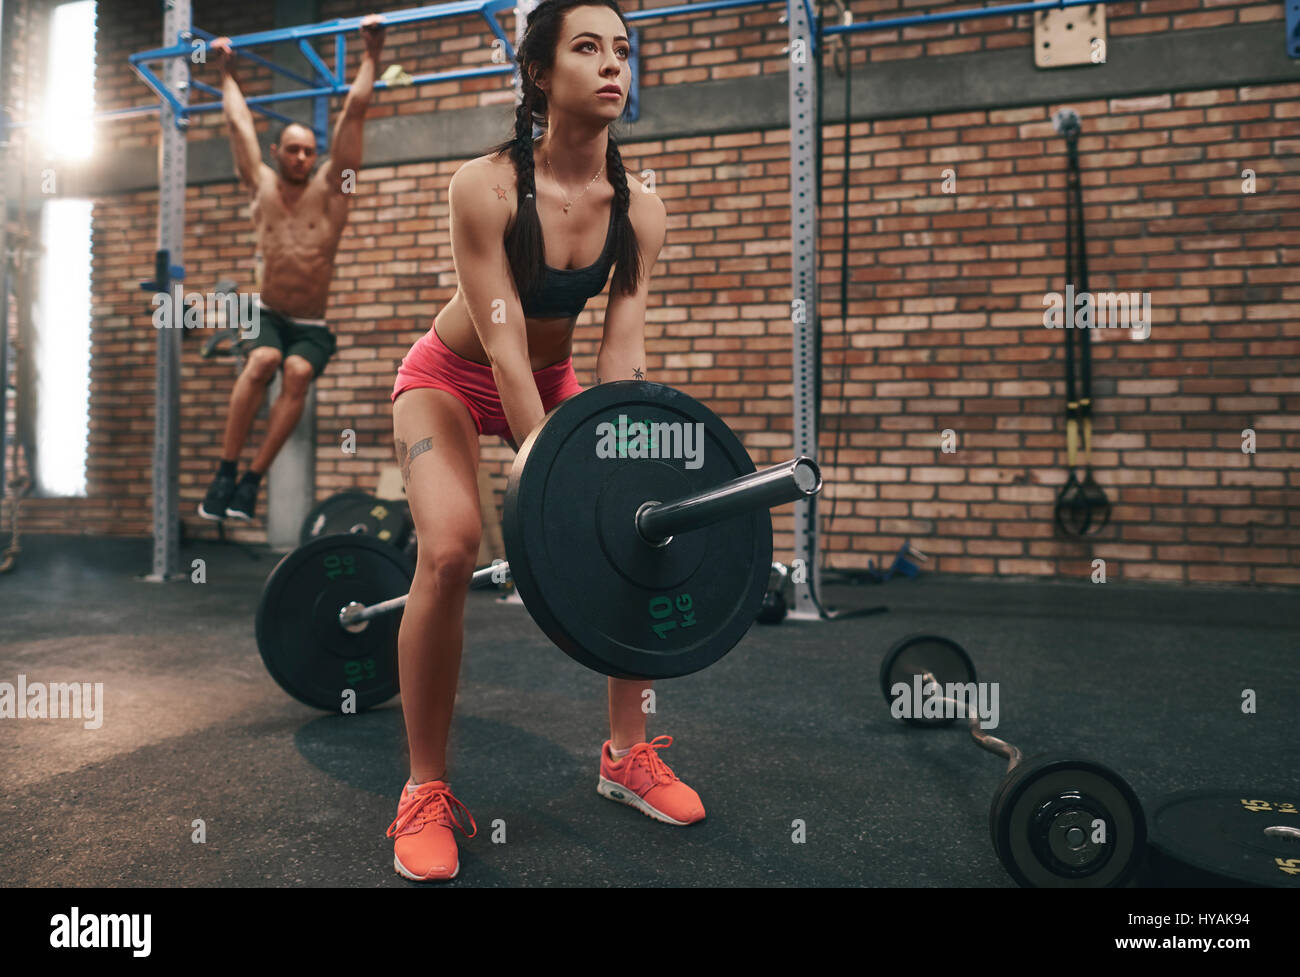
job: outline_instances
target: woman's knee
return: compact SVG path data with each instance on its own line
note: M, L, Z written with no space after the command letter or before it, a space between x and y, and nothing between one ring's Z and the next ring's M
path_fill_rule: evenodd
M417 552L418 571L420 575L431 579L439 589L467 589L476 566L482 529L476 527L474 532L462 532L449 539L445 536L435 544L427 544L422 537Z

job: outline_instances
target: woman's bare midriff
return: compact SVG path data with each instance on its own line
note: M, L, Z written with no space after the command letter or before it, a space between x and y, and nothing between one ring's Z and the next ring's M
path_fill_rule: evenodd
M525 318L531 371L535 372L565 360L571 355L571 341L576 317L568 318ZM468 360L487 366L488 359L467 311L462 292L458 289L454 296L436 315L434 322L438 337L451 351Z

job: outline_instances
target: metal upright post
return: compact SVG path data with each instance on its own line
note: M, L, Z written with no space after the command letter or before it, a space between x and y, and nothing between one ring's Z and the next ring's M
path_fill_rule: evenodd
M157 329L153 487L153 571L146 579L157 583L180 576L178 490L180 349L181 331L178 327ZM156 288L171 294L172 280L184 281L183 246L187 168L186 128L189 120L179 117L172 106L164 102L161 111L161 131L159 153L159 227L155 274ZM164 16L164 45L176 44L179 38L188 38L191 25L191 0L166 0ZM163 72L167 83L182 105L188 104L188 58L168 58ZM178 303L173 308L173 320L179 325L182 310Z
M789 73L790 173L793 366L793 454L818 459L816 381L820 365L815 357L818 316L816 268L816 231L817 227L814 114L818 95L814 60L820 39L816 37L804 0L786 0L790 46ZM801 561L807 575L795 575L793 619L812 619L822 617L814 595L820 594L817 499L814 495L794 503L794 560Z

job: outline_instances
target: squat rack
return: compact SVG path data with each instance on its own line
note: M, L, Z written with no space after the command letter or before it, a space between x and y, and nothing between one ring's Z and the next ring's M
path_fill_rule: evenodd
M805 50L809 57L790 57L789 86L794 453L817 459L818 412L816 230L815 107L819 96L815 68L823 37L1081 6L1106 5L1114 0L1046 0L825 26L819 17L826 0L819 0L815 14L812 0L706 0L624 14L629 23L716 11L784 4L790 51ZM188 98L191 88L220 97L220 90L189 79L189 54L218 35L191 26L191 0L165 0L163 46L129 56L130 65L161 100L159 104L103 112L96 119L110 119L159 112L162 129L159 163L159 227L154 279L141 285L148 291L169 291L172 282L184 280L183 237L186 154L185 134L191 115L220 110L220 100L191 105ZM304 89L246 98L251 109L283 121L295 121L267 107L273 103L312 98L315 134L323 144L327 137L328 97L348 91L343 79L346 36L357 31L363 18L357 17L230 37L233 51L308 87ZM158 329L153 490L153 572L146 579L160 581L180 577L177 502L179 382L179 336L174 329ZM385 27L479 14L504 49L505 62L488 67L429 73L413 77L408 84L417 85L514 72L515 47L497 22L496 15L513 7L516 17L516 41L536 0L459 0L382 14ZM817 499L795 502L794 555L808 571L795 582L793 618L827 617L820 604ZM309 78L247 51L248 47L293 41L316 75ZM331 72L310 41L332 36L335 42L335 68ZM638 43L635 28L629 39L634 52L629 117L636 118L639 75L635 55ZM147 63L166 60L161 80ZM376 80L375 89L391 86Z

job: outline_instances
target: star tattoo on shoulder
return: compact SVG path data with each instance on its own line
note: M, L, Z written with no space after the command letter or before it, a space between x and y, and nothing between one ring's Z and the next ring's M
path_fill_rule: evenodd
M501 187L500 185L497 185L492 188L497 193L498 199L506 200L507 193L506 189Z

